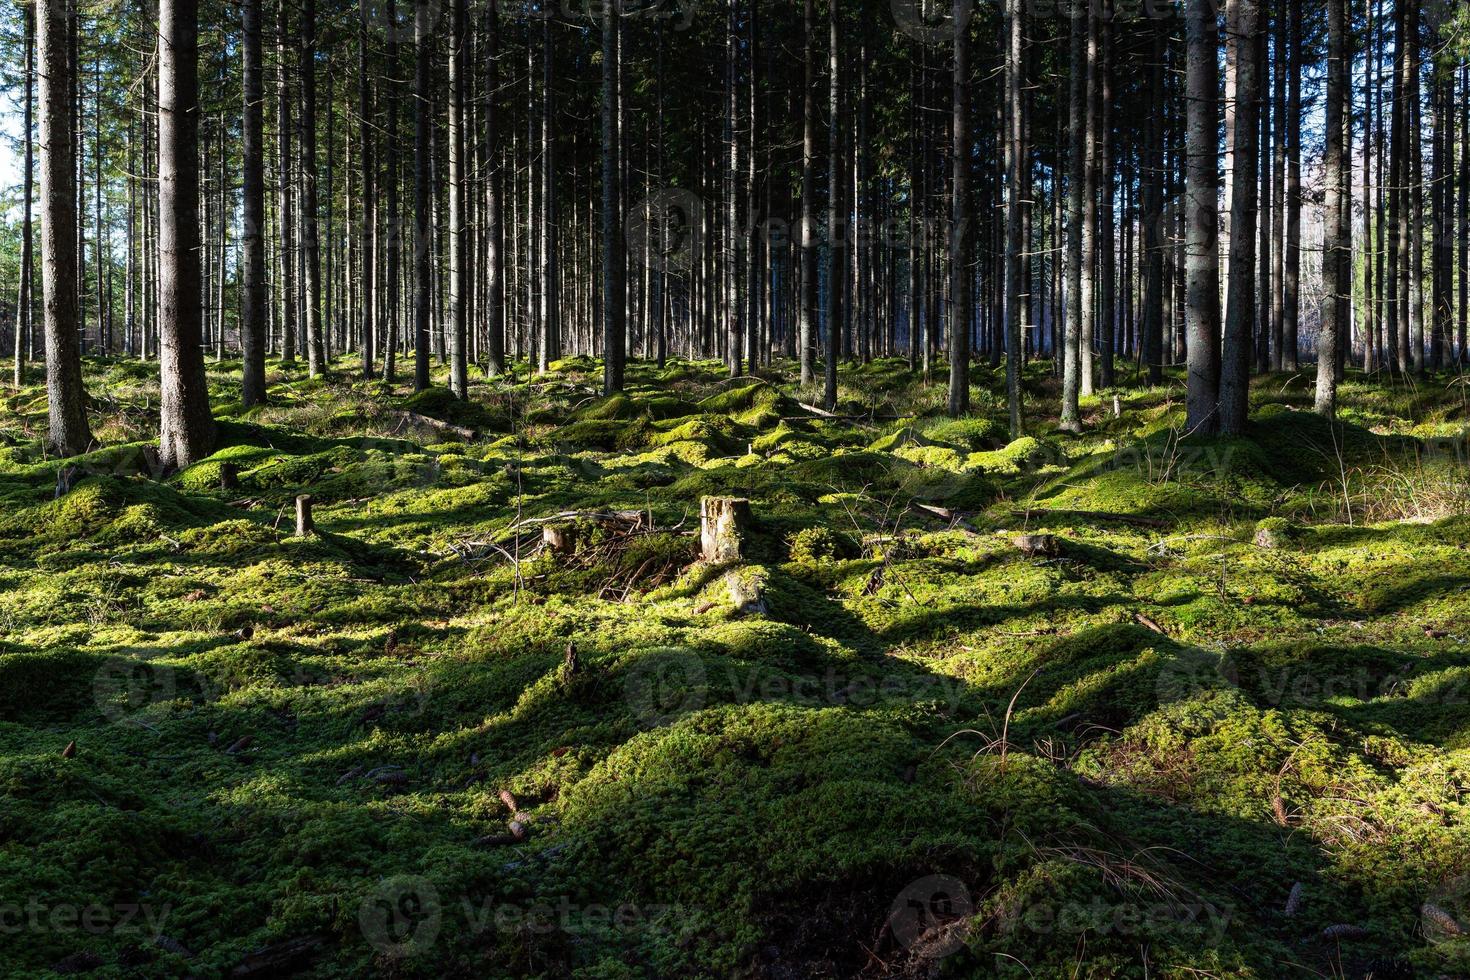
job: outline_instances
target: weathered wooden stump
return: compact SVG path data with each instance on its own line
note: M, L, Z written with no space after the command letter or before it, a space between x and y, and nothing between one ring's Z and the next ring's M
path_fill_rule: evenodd
M576 525L566 524L561 525L548 525L543 528L542 540L544 549L557 558L569 556L575 552L578 536Z
M1028 556L1052 558L1059 557L1061 553L1061 543L1055 536L1047 534L1026 534L1020 535L1013 539L1014 546Z
M738 498L704 497L701 501L701 553L704 561L714 564L741 560L743 554L744 538L752 523L752 514L749 500Z
M219 468L219 488L223 491L232 491L238 489L238 466L232 462L221 462Z
M296 537L305 537L315 533L312 511L312 496L308 494L296 496Z

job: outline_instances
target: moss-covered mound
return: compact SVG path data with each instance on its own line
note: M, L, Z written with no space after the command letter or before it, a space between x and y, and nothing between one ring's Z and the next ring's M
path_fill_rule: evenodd
M895 359L842 368L838 418L810 411L788 365L732 381L718 364L630 365L627 393L601 398L599 364L573 359L475 384L470 401L373 382L314 381L272 362L271 405L238 415L239 364L210 365L222 439L215 455L167 479L148 465L157 384L150 365L93 360L87 381L112 395L93 421L103 448L73 460L46 459L40 377L9 396L0 435L0 956L7 975L188 976L1461 976L1470 974L1470 501L1453 399L1348 380L1339 425L1308 415L1300 379L1262 381L1248 439L1184 440L1177 387L1085 403L1086 435L1055 435L1054 381L1040 365L1026 373L1026 433L1011 437L998 375L975 368L970 419L941 418L942 394ZM751 499L755 518L739 568L696 562L699 499L709 494ZM295 538L292 499L312 494L318 535ZM1020 535L1051 535L1045 548L1016 546Z

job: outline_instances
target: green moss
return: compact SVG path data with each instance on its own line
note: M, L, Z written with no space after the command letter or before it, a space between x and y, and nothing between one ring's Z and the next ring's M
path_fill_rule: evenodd
M84 479L55 501L58 461L44 456L40 376L8 398L0 451L0 892L58 905L158 902L187 958L111 932L84 938L111 972L230 974L250 951L296 936L324 939L307 972L593 976L904 973L1099 975L1172 971L1243 977L1413 969L1434 976L1465 973L1464 944L1426 928L1423 904L1454 905L1470 848L1464 828L1470 769L1464 624L1470 621L1470 519L1452 488L1462 406L1438 384L1391 388L1348 377L1337 427L1312 415L1306 381L1274 375L1254 386L1252 430L1238 440L1180 440L1179 382L1128 392L1122 416L1065 443L1030 437L1003 447L1004 376L976 364L970 374L977 419L938 420L945 393L895 359L839 366L842 412L898 423L804 418L793 364L772 364L761 382L728 380L722 363L629 364L627 396L599 399L600 364L583 357L473 385L469 401L387 385L306 379L306 366L270 363L272 404L220 422L220 451L165 482L147 466L154 365L86 360L102 448L79 459ZM422 959L393 959L365 942L359 913L404 876L433 885L449 918ZM889 917L933 874L959 881L975 907L963 942L936 967L899 941ZM741 566L696 563L700 496L750 498L757 518ZM452 915L562 903L574 909L638 909L628 924L473 929ZM12 973L43 974L80 948L75 934L46 930L7 950ZM1058 392L1046 363L1024 371L1028 432L1050 432ZM406 407L483 431L475 442L399 426L390 411ZM535 552L544 521L577 522L579 549L556 559ZM238 402L239 362L208 365L215 407ZM296 539L289 502L298 491L315 496L318 535ZM1025 556L1011 542L1027 530L1061 537L1057 557ZM513 791L531 832L509 845L500 788ZM1336 922L1360 926L1360 938L1314 938ZM222 463L237 466L239 491L219 490ZM1305 896L1295 917L1279 912L1296 882ZM1259 530L1285 534L1284 547L1256 547Z

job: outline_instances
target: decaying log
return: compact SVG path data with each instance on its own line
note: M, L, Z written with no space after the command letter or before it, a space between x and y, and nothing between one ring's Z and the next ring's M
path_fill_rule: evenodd
M743 556L744 538L752 523L752 514L749 500L738 498L704 497L701 501L701 554L704 561L715 564L740 560Z
M238 468L235 463L226 461L219 464L219 488L223 491L232 491L238 488Z
M465 441L474 441L478 436L477 431L471 428L460 426L404 409L391 409L387 414L397 419L402 423L424 427L443 434L452 435Z

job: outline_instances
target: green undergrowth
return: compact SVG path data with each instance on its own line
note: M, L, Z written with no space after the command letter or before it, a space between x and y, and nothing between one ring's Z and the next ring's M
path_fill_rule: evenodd
M470 401L354 377L346 360L329 380L272 361L270 405L240 409L238 363L210 364L219 449L180 474L152 466L158 385L151 364L88 361L96 450L68 461L46 457L41 379L7 395L0 433L0 958L6 974L416 976L1453 976L1469 974L1470 762L1470 511L1463 404L1453 384L1390 387L1350 377L1338 424L1316 418L1301 378L1260 378L1245 438L1185 440L1180 382L1084 399L1085 435L1055 430L1056 381L1039 365L1028 368L1026 434L1011 438L1000 376L974 369L971 418L944 419L942 393L895 360L843 367L836 418L817 412L788 365L732 381L717 363L630 364L626 393L602 397L599 363L571 358L543 374L475 380ZM746 497L755 516L738 566L697 562L700 498ZM311 495L318 534L295 537L295 499ZM540 547L548 526L570 542L560 554ZM1019 550L1020 534L1052 536L1047 548Z

